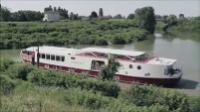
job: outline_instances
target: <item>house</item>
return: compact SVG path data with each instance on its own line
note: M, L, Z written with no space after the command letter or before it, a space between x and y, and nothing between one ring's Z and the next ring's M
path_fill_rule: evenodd
M58 11L52 10L47 10L49 11L44 11L44 16L43 21L56 21L60 19L60 15Z

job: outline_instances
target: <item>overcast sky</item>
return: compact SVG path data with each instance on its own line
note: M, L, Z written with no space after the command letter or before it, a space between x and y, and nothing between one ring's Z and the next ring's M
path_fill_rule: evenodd
M104 15L110 15L123 14L121 15L126 16L130 13L134 13L134 11L138 8L140 8L146 6L150 6L154 7L156 15L157 14L162 15L166 15L173 14L178 15L181 13L185 14L185 16L200 16L200 0L1 0L2 7L3 6L5 6L13 12L15 11L22 10L30 10L41 11L43 12L44 7L46 7L50 5L58 7L59 6L63 7L61 8L65 8L70 12L74 12L79 14L80 15L89 15L91 11L98 11L99 8L103 8L104 12Z

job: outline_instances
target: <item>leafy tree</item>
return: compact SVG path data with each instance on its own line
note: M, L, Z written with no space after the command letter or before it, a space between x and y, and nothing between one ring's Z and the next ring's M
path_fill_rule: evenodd
M38 21L42 20L43 16L43 13L42 13L38 11L22 10L24 11L20 10L22 11L14 12L12 15L12 20L15 21Z
M128 19L134 19L135 15L136 14L129 14L127 18Z
M103 17L103 9L101 7L99 10L99 17Z
M9 21L11 17L11 13L6 7L2 7L0 3L0 21Z
M94 11L92 11L90 17L91 18L97 18L98 16L96 12Z
M73 14L75 13L71 12L69 18L71 20L76 20L81 18L77 15L79 14Z
M116 61L112 56L108 61L108 62L107 66L104 66L101 70L99 74L99 75L102 80L106 80L104 79L109 80L113 80L114 77L116 72L117 72L119 67L120 67L120 63Z
M112 18L118 19L122 19L123 18L121 14L118 14L116 15Z
M177 24L177 17L174 15L170 15L166 18L165 23L167 24L163 27L163 31L166 32L167 32L168 28L173 26Z
M59 13L61 17L61 18L66 19L70 18L69 17L68 12L69 11L63 8L59 7L58 6L58 10L57 10Z
M154 9L151 7L143 7L145 8L140 8L135 11L136 20L138 21L138 24L140 28L144 28L145 29L151 33L154 33L156 22L155 18Z

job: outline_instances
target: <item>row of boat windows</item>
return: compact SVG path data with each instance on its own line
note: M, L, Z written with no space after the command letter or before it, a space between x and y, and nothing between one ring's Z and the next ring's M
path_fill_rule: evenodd
M139 64L137 67L138 70L141 70L142 68ZM130 69L133 69L133 65L131 63L129 66Z
M54 55L50 54L52 55L48 54L41 54L38 56L42 59L44 59L56 61L60 61L64 62L65 61L65 57L63 56Z

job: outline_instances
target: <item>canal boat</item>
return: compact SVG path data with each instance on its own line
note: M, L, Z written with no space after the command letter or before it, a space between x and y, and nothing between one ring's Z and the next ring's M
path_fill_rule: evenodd
M152 56L145 52L141 51L135 51L123 50L107 48L93 47L77 49L73 48L58 47L52 46L32 46L21 50L21 57L23 61L28 63L35 64L42 68L55 70L80 73L85 73L93 77L97 77L102 67L107 65L110 57L114 57L117 62L119 62L120 66L117 71L114 79L122 82L131 83L143 83L161 85L168 86L172 86L178 83L182 76L182 71L177 67L177 61L174 59Z

